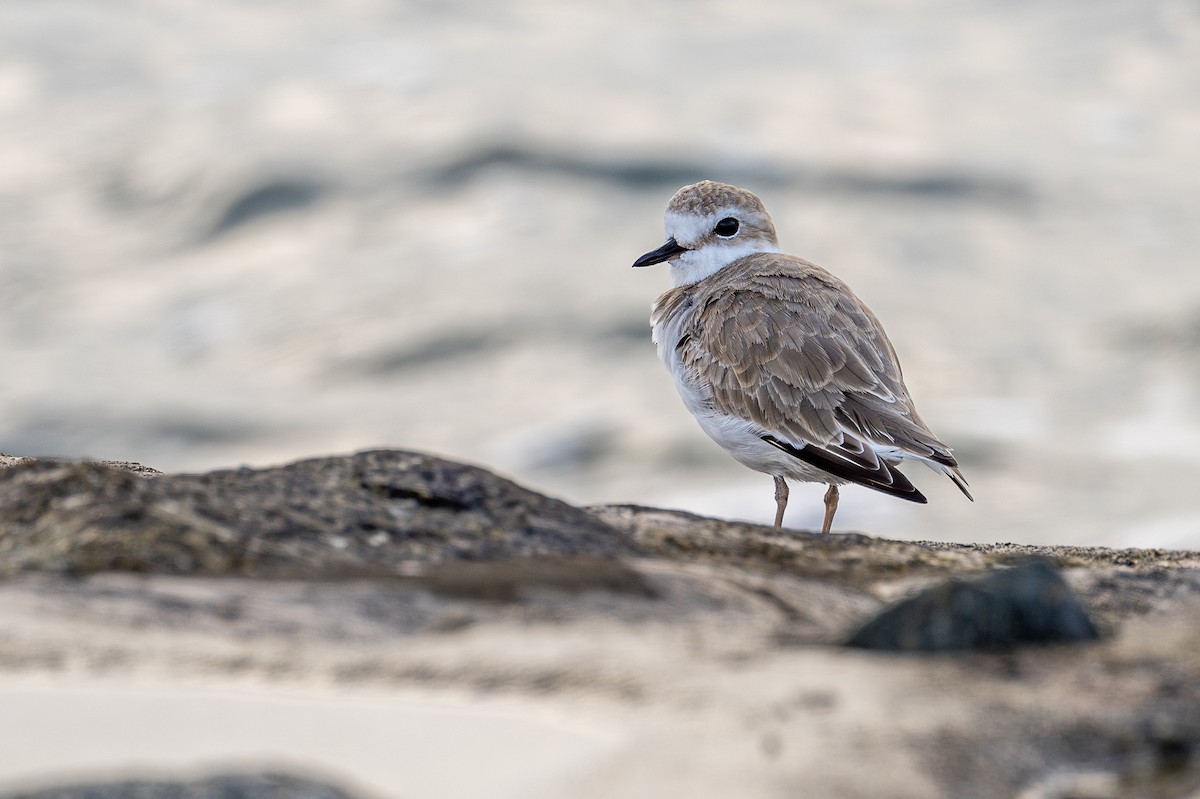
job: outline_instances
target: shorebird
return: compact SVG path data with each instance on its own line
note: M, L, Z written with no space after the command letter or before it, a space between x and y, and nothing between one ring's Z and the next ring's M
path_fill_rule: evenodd
M653 304L651 323L658 354L674 378L683 401L707 435L745 466L774 477L776 506L775 527L781 527L788 499L788 480L827 484L822 532L829 533L838 504L840 484L853 483L920 504L928 500L895 465L904 460L916 460L949 477L968 499L972 498L950 448L943 444L920 418L904 383L898 358L877 317L843 282L822 267L781 251L771 218L759 198L749 191L723 183L704 181L681 188L669 201L665 214L666 242L635 260L634 268L669 262L673 286Z

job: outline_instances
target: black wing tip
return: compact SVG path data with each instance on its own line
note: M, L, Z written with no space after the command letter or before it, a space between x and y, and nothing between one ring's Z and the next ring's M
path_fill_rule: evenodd
M974 498L968 489L968 483L962 475L955 470L955 471L949 474L949 476L956 486L970 502L975 502Z
M830 474L848 481L892 496L919 504L927 504L928 500L908 479L904 474L887 462L879 460L880 469L871 470L836 459L829 455L819 448L810 446L796 447L771 435L762 435L762 440L793 456Z

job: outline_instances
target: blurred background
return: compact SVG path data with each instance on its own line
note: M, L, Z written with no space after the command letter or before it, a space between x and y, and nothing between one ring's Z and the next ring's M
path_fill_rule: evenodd
M837 525L896 538L1200 547L1200 507L1193 484L1200 462L1200 5L1193 0L747 2L387 2L57 0L0 5L0 452L135 460L169 471L267 464L376 446L419 449L489 466L530 486L578 503L639 502L767 522L774 512L771 479L744 469L702 435L652 351L646 319L651 301L669 285L666 269L631 271L630 262L662 241L662 208L677 187L706 177L757 191L775 218L784 249L822 264L849 282L887 325L924 418L958 452L978 502L968 504L944 477L909 468L931 504L918 507L856 488L845 491ZM788 524L819 525L822 487L795 488Z

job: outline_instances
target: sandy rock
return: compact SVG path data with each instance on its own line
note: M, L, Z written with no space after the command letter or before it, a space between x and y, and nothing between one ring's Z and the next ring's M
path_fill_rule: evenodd
M631 554L635 549L613 530L591 516L564 503L531 492L481 469L412 453L379 450L342 458L312 459L272 469L221 471L200 475L169 475L146 481L138 470L115 465L46 461L19 463L0 472L0 575L32 570L77 575L109 570L177 574L237 574L277 577L392 576L408 561L438 562L459 559L492 560L531 556L586 556Z
M474 705L496 700L534 716L551 710L590 720L619 739L565 773L527 752L528 783L518 795L591 797L726 796L951 797L1186 796L1200 787L1200 555L1186 551L939 544L783 530L631 505L574 509L479 469L412 453L370 452L272 468L146 478L120 467L58 462L19 462L0 474L0 675L130 675L167 681L263 679L277 685L371 686L384 691L468 692ZM1053 565L1103 634L1095 643L935 656L868 652L835 646L885 607L948 580L1006 581L1002 568L1038 555Z

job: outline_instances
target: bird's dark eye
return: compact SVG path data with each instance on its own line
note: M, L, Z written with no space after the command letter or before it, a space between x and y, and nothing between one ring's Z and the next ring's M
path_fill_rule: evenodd
M719 236L727 238L734 236L738 232L740 225L737 219L731 217L727 217L719 221L714 228L714 232Z

